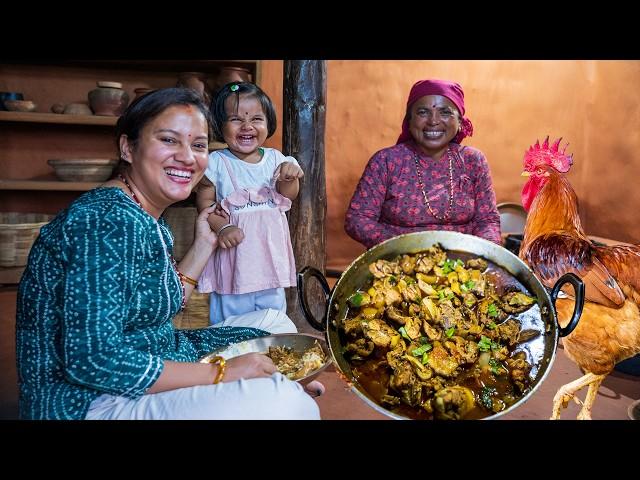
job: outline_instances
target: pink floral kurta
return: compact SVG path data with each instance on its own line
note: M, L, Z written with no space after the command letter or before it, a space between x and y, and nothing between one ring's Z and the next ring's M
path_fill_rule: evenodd
M448 156L444 155L437 162L418 150L412 140L378 151L369 161L353 195L345 220L345 230L353 238L369 248L385 240L400 234L428 230L446 230L472 234L500 244L500 221L488 163L483 153L474 148L451 143L450 147L453 158L453 205L448 217L443 220L435 218L426 207L419 185L414 159L417 153L426 193L431 207L439 218L443 217L449 205L450 176Z

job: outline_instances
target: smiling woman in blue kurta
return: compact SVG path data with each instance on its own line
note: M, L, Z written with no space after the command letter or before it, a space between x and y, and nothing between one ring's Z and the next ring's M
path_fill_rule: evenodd
M116 176L100 187L82 195L44 227L33 246L17 293L16 344L21 419L319 419L319 408L302 386L279 373L270 358L255 352L228 358L216 357L212 363L200 363L197 359L219 347L261 335L296 332L295 324L283 313L267 309L227 318L214 327L188 331L176 331L171 320L185 304L218 240L206 221L215 208L205 208L195 220L194 241L178 264L172 259L173 236L161 215L169 205L187 199L204 174L208 153L209 111L198 93L188 89L172 88L156 90L135 100L118 120L116 130L122 165Z
M225 327L196 330L175 330L171 319L180 311L182 292L180 282L164 249L171 251L172 237L162 217L156 222L118 188L99 188L85 194L67 210L42 229L40 238L34 245L20 287L17 309L17 355L21 385L20 418L83 419L90 404L101 392L134 398L143 394L158 378L162 369L162 360L194 361L217 347L268 333L257 329Z

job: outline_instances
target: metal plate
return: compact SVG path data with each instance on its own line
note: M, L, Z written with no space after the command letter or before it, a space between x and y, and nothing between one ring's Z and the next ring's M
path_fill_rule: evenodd
M298 333L296 334L275 334L267 336L255 338L220 348L213 351L200 359L200 363L207 363L212 358L219 355L227 360L243 354L252 353L257 353L266 354L270 346L285 346L291 348L297 352L302 352L313 346L316 340L320 345L327 360L323 366L304 377L295 381L305 384L311 381L329 365L331 364L331 355L324 337L308 334Z

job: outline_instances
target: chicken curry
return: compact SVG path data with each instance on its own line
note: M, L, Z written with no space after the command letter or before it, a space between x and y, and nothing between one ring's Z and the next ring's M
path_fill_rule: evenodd
M298 380L303 378L322 367L328 359L317 340L314 344L303 352L299 352L290 347L284 346L270 346L266 354L274 363L279 372L291 380Z
M499 281L509 275L491 262L462 252L448 252L437 245L414 255L402 255L392 260L378 260L369 266L373 280L348 298L349 309L340 330L345 357L351 366L354 377L377 402L392 412L414 419L459 419L482 418L504 410L524 396L530 388L530 373L532 366L524 350L516 347L538 335L539 331L523 330L518 315L537 304L523 286Z

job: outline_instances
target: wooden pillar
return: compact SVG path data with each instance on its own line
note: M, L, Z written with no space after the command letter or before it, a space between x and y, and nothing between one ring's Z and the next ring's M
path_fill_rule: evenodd
M289 223L293 247L298 271L307 266L312 266L324 272L326 263L325 252L325 244L326 194L324 146L326 106L326 61L310 60L302 60L288 61L284 60L283 102L283 154L296 157L305 174L301 182L300 192L289 213ZM287 289L287 313L301 332L316 332L305 319L298 301L296 287ZM316 317L321 319L325 308L324 298L321 288L313 281L308 290L307 299Z

